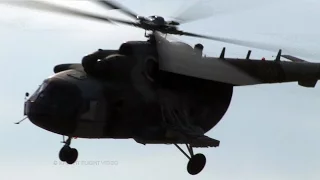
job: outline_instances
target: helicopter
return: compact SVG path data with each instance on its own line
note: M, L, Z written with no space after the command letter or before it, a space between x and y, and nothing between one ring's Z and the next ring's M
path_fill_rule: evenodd
M132 139L141 144L174 144L188 159L187 170L190 175L195 175L200 173L206 165L206 158L202 153L194 154L193 148L217 147L220 145L220 141L204 135L221 121L227 111L232 100L233 91L235 87L251 85L296 82L301 86L311 88L315 87L317 82L320 78L320 63L312 63L290 55L283 55L280 48L275 59L262 61L250 58L251 50L248 51L246 58L226 58L224 47L219 57L205 57L189 45L182 42L171 42L162 35L169 34L176 34L203 38L255 48L268 49L268 47L248 42L231 39L195 34L176 29L179 23L166 22L161 16L150 16L150 18L143 18L131 12L119 4L109 1L95 1L105 7L117 9L136 18L135 22L90 14L42 2L11 2L20 7L24 7L62 13L112 23L119 23L140 28L146 30L151 30L151 34L145 34L148 39L144 41L129 41L121 44L118 49L99 50L84 57L81 63L56 65L53 69L54 74L44 80L37 90L29 97L29 93L24 105L24 114L33 124L50 132L62 135L64 144L59 153L60 160L72 165L78 159L78 151L70 146L73 138L80 138L99 139L103 138L122 139ZM179 145L186 144L188 155ZM281 61L281 56L291 61Z

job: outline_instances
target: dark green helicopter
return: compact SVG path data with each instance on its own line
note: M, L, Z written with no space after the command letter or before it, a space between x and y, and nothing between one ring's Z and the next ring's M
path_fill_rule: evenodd
M136 27L152 32L150 34L144 33L148 40L144 41L129 41L122 44L118 49L108 50L100 50L84 57L80 64L61 64L54 67L54 75L44 80L40 86L25 102L24 114L33 124L48 131L68 137L59 153L60 160L72 164L77 160L78 151L70 146L72 137L83 138L133 139L140 144L174 144L189 160L187 167L188 172L192 175L200 173L206 164L206 157L202 154L194 154L193 148L212 147L218 147L221 142L204 135L210 130L215 127L227 111L231 101L234 87L239 86L276 83L295 82L304 87L314 87L320 77L320 64L307 62L298 58L288 55L281 55L280 49L275 60L264 60L250 59L250 51L248 51L247 57L242 59L225 58L225 47L219 57L202 57L203 45L197 44L194 48L187 44L180 42L169 42L163 35L170 34L183 35L209 39L239 45L263 49L271 49L260 44L224 38L200 35L179 30L177 26L182 23L175 21L166 21L162 16L151 16L147 17L139 16L118 4L110 1L95 1L101 5L110 9L118 9L136 21L129 21L86 13L51 4L28 1L26 2L9 2L14 5L62 13L112 23L118 23ZM189 155L178 146L178 144L186 144ZM292 61L280 61L281 56Z

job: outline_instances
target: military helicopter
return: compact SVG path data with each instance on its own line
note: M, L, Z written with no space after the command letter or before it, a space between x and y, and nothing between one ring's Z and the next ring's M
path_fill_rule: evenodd
M268 47L248 42L224 38L200 35L182 31L177 29L178 22L168 22L158 15L145 18L138 16L120 5L110 1L95 1L109 8L117 9L136 18L137 22L128 21L85 13L45 3L27 1L29 2L10 2L19 6L56 12L103 21L110 23L115 22L153 31L147 36L147 41L129 41L122 44L118 49L100 50L84 57L81 64L61 64L54 67L55 74L44 80L40 86L25 102L24 115L35 125L46 130L63 136L64 144L59 153L59 160L72 164L78 159L78 152L75 148L71 148L71 142L74 137L81 138L97 138L132 139L141 144L173 144L189 159L187 170L189 174L195 175L201 172L205 166L207 160L203 154L194 154L193 148L216 147L220 146L220 141L204 135L219 123L228 109L232 99L233 87L250 85L291 82L297 82L301 86L314 88L320 77L320 63L311 63L290 55L284 55L279 51L275 60L264 60L250 59L251 50L249 50L246 58L225 58L225 47L219 57L203 57L198 51L187 44L180 42L171 42L162 35L169 34L177 34L210 39L255 48L268 49ZM186 144L189 155L178 145ZM281 61L281 56L292 61Z

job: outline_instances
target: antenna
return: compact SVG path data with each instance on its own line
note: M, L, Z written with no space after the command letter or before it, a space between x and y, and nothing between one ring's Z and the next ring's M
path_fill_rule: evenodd
M19 124L24 121L24 120L27 119L28 117L26 116L21 120L17 122L15 122L15 124ZM28 92L25 93L25 96L24 99L25 99L25 102L29 96L29 93ZM26 115L26 113L24 112L24 115ZM25 110L24 110L25 111Z
M249 60L250 59L251 51L250 49L247 54L246 59Z
M278 52L278 53L275 60L276 62L280 62L280 60L282 51L281 48Z
M225 46L222 50L222 51L220 55L219 59L224 59L225 57L225 53L226 49Z
M25 117L21 120L17 122L15 122L15 124L19 124L24 121L24 120L28 118L27 116Z

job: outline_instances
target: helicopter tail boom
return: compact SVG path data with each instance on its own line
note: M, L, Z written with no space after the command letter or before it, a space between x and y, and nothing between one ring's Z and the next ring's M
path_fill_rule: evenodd
M316 85L318 80L316 79L309 79L311 80L299 81L298 80L298 84L301 86L305 87L314 88ZM283 55L281 56L293 62L302 63L311 63L307 61L297 57L289 55Z

